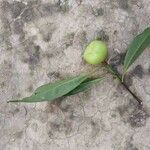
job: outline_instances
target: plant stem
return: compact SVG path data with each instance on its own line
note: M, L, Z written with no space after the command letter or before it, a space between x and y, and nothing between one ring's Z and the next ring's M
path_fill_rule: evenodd
M124 82L121 82L121 83L126 89L138 102L141 107L143 104L142 100L135 95Z
M120 82L125 88L135 99L135 101L136 99L139 104L139 106L141 106L142 108L143 104L142 100L135 95L129 88L126 84L122 79L122 77L120 73L111 65L106 62L105 62L107 65L107 69L108 67L109 72L117 78L118 78L118 79Z

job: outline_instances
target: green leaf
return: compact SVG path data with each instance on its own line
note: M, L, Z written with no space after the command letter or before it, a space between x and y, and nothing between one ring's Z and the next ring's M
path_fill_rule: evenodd
M89 79L83 82L77 87L71 91L67 94L64 96L68 96L76 94L82 92L89 90L91 87L103 80L104 80L104 77L100 77L102 78L93 79Z
M90 76L86 75L79 75L79 76L57 82L49 84L44 85L38 88L35 91L30 97L23 98L22 100L18 100L10 101L8 102L26 102L30 103L34 102L51 101L57 98L61 97L65 95L74 89L78 86Z
M140 55L144 50L145 48L149 46L150 42L150 27L148 27L148 28L144 30L141 34L137 35L129 46L125 57L124 64L124 75L128 69L132 64Z

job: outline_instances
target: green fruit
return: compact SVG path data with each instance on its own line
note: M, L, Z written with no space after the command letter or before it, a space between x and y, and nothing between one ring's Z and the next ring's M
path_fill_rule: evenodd
M107 57L108 55L108 50L106 45L107 44L103 42L98 40L94 40L96 41L93 41L89 44L85 50L84 55L85 56L83 56L85 60L87 63L95 65L98 64L102 63Z

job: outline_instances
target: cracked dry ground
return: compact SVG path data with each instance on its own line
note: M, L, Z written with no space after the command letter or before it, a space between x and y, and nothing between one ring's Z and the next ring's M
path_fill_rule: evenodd
M0 0L0 150L150 150L150 66L150 51L146 50L133 66L127 78L128 85L143 99L144 107L141 111L138 109L136 101L119 85L117 81L111 78L96 86L90 91L66 98L62 101L58 101L50 104L46 102L33 104L7 104L7 100L18 99L29 95L40 85L57 80L69 75L74 75L87 71L93 67L85 64L81 57L85 47L88 43L94 39L101 39L107 42L109 47L109 54L114 56L115 64L119 67L121 62L119 60L134 36L141 32L150 25L150 0L40 0Z

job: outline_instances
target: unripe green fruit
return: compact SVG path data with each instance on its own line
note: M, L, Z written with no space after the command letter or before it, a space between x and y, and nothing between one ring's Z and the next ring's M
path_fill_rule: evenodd
M106 45L107 44L103 42L98 40L94 40L96 41L93 41L89 44L85 50L84 55L85 56L83 56L87 63L95 65L98 64L102 63L107 57L108 55L108 50Z

